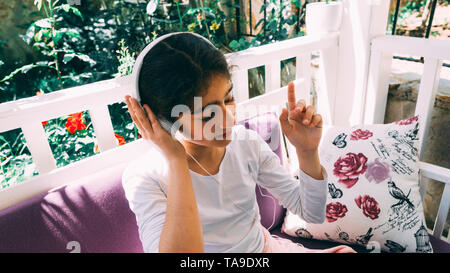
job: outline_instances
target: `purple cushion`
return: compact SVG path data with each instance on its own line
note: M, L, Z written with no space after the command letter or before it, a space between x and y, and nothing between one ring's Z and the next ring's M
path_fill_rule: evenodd
M121 175L127 164L122 164L113 168L100 171L86 179L74 182L66 186L58 188L48 193L42 194L0 211L0 253L5 252L70 252L73 248L67 248L69 241L78 241L81 252L143 252L134 215L130 209L121 184Z
M283 164L282 159L279 120L275 113L269 112L238 121L238 124L244 125L247 129L251 129L257 132L269 145L273 151L277 154L280 159L280 163ZM277 199L264 188L258 185L257 184L255 190L261 217L261 224L270 231L280 224L284 220L285 210L279 203Z

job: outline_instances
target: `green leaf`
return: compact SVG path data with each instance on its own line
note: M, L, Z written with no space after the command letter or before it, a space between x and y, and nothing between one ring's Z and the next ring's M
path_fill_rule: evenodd
M37 26L41 28L51 28L52 26L52 18L46 18L39 20L34 23Z
M72 37L76 38L81 39L81 37L79 33L75 31L69 31L65 32L65 34L71 37Z
M296 7L299 8L302 6L301 1L297 0L291 0L292 5L293 4L295 4Z
M7 76L1 80L0 81L1 82L7 81L14 77L15 75L19 73L23 73L25 74L31 70L32 69L38 67L48 67L54 69L55 69L52 65L53 62L49 62L43 61L35 64L31 64L23 66L17 69L12 72Z
M42 6L42 0L35 0L34 3L34 5L36 5L39 11L41 10Z
M18 35L26 42L24 43L30 44L34 37L36 31L36 27L34 23L33 23L27 30L25 34L23 35Z
M261 23L265 21L265 19L263 18L261 19L257 22L257 23L254 28L257 28Z
M239 42L235 41L237 40L233 40L229 43L229 47L233 48L233 49L238 47L239 46Z
M55 12L57 10L62 10L68 13L71 11L77 16L78 16L82 19L84 19L79 9L68 4L64 4L54 8Z
M11 159L13 157L7 157L6 160L2 160L0 166L2 166L2 167L6 165Z
M78 31L74 30L68 30L67 28L63 28L57 31L56 32L54 37L53 40L55 44L65 35L79 39L81 38L81 37Z
M259 13L262 13L267 7L270 3L271 2L267 2L267 3L262 5L260 9Z
M147 5L146 10L147 14L151 16L153 15L156 10L159 3L159 0L150 0Z
M63 61L65 64L72 60L72 59L76 57L81 60L90 64L91 66L91 67L95 65L97 63L87 55L83 54L71 53L64 55Z

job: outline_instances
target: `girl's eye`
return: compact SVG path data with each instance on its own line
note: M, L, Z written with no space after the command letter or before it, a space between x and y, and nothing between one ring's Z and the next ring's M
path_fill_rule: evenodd
M231 98L225 101L225 103L229 103L234 102L234 96L231 97Z
M215 112L212 112L209 117L207 114L206 117L202 118L202 121L208 121L215 117ZM228 104L234 102L234 96L233 96L229 99L225 100L225 104Z

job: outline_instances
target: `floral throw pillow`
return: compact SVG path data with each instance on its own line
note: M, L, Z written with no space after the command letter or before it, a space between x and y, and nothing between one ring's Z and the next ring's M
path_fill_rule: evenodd
M382 251L391 252L433 252L425 225L422 203L418 183L418 115L411 118L387 124L362 125L350 127L334 127L324 128L323 138L319 148L321 163L328 173L328 190L325 221L321 224L311 224L305 222L297 216L288 211L281 231L293 236L305 237L322 240L329 240L345 244L355 244L367 247L370 250L377 248Z

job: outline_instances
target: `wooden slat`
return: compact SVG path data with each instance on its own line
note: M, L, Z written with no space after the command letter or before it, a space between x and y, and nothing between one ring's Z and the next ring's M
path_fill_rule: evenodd
M330 33L325 37L304 36L290 39L247 49L245 50L224 54L228 61L228 62L239 66L239 70L248 69L261 66L276 60L285 60L296 56L300 51L305 53L317 50L338 47L339 36L339 32L333 32L335 33Z
M118 142L114 134L114 131L110 116L109 110L108 109L108 105L100 105L89 109L89 113L93 126L99 149L102 152L114 148L118 146Z
M267 109L273 106L280 107L284 107L287 102L287 86L285 86L273 91L247 100L242 102L238 102L236 106L236 110L239 114L243 114L240 112L245 111L251 107L255 107L259 108L264 112L267 107ZM293 81L295 88L295 93L297 98L299 97L302 86L305 81L301 78Z
M418 136L420 145L419 148L419 159L422 159L427 137L434 104L440 76L440 72L442 65L442 60L431 58L425 58L423 73L421 80L418 96L416 104L415 115L419 115L419 132Z
M429 58L448 60L450 59L450 41L446 40L432 39L425 39L417 37L412 37L392 35L382 36L372 39L372 50L377 51L381 51L387 53L396 53L413 56L421 56Z
M439 166L421 161L419 161L418 166L420 170L421 175L427 179L431 179L445 183L444 191L443 191L438 212L433 230L433 235L440 239L446 221L449 210L450 198L450 169L441 167ZM426 187L421 185L421 190L422 202L426 194ZM421 180L421 184L424 182Z
M392 56L393 55L379 51L372 50L370 60L367 84L367 91L364 98L365 104L363 111L363 117L364 124L383 124L384 120L389 84L389 77L391 72Z
M131 94L130 75L124 77L102 81L57 91L40 95L0 104L0 132L18 128L28 123L49 120L95 107L99 105L112 104L118 102L123 102L125 94Z
M281 86L281 65L280 60L275 60L265 65L265 93L270 92L279 89Z
M337 81L338 55L338 47L334 48L330 48L324 49L320 51L319 76L318 80L319 84L317 95L317 112L321 114L323 118L324 124L334 124L334 121L340 112L335 110L335 104Z
M450 206L450 183L446 183L444 189L441 199L439 208L435 222L435 224L433 230L433 235L438 238L441 238L442 232L449 212Z
M57 168L56 163L44 129L41 122L36 122L32 123L24 124L21 128L25 138L26 144L30 152L39 174L47 173Z
M236 103L242 102L248 100L249 96L248 74L248 70L244 69L246 70L241 70L233 71L232 73L233 91L233 95L235 99Z
M300 92L300 98L306 99L305 100L307 104L311 104L311 98L310 94L311 86L311 78L312 74L311 65L311 53L304 53L296 56L296 79L302 78L304 79L304 83L301 87Z
M428 163L421 161L419 161L418 165L422 175L431 179L432 179L448 184L450 184L450 169L441 167L433 164Z

